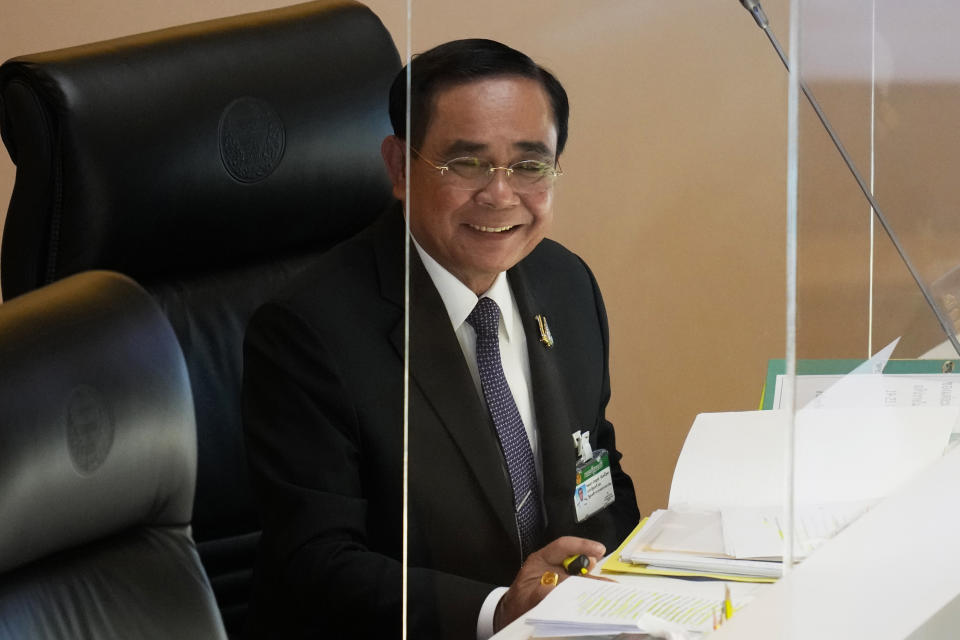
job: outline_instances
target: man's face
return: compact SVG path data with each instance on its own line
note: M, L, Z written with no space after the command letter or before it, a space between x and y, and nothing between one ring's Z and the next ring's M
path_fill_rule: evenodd
M500 272L509 269L526 256L543 239L552 221L553 190L519 194L512 189L504 171L499 171L485 188L466 190L452 186L449 179L414 154L411 158L408 207L412 234L429 254L477 294L486 291ZM434 98L430 119L420 151L421 155L437 166L462 156L474 156L495 166L506 167L523 160L541 160L554 164L557 132L548 98L538 81L521 77L504 76L479 80L440 91ZM403 186L394 179L395 195L404 198Z

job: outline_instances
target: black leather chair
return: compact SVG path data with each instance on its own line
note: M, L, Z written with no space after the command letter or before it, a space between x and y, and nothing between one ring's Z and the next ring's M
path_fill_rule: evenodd
M322 0L275 10L184 26L90 45L14 58L0 66L0 133L17 169L0 255L0 276L6 300L80 270L109 269L131 275L155 297L171 322L182 346L191 378L199 440L199 464L194 515L194 536L229 631L239 629L246 608L259 525L249 484L240 417L241 349L246 322L254 309L297 276L313 256L363 228L391 202L390 187L379 154L380 141L390 130L386 107L389 84L401 65L397 51L382 23L364 6L351 0Z
M115 273L100 271L76 275L0 305L0 639L188 638L211 639L226 637L211 589L189 535L196 468L196 431L188 373L174 333L155 301L131 279Z

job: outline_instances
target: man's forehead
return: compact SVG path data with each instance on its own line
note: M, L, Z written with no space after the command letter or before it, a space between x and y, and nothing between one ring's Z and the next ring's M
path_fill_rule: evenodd
M460 93L472 93L476 92L482 95L491 93L506 92L513 88L522 87L528 91L539 93L543 99L543 103L552 111L550 100L547 90L539 80L525 76L513 74L483 76L462 81L445 83L433 90L430 99L431 116L434 114L439 105L449 100L451 96Z
M446 154L457 154L461 153L467 155L480 154L490 150L490 145L484 142L476 141L465 139L455 139L444 146L439 150ZM543 155L553 155L554 149L548 145L546 141L536 140L516 140L511 143L513 150L522 153L533 153Z
M487 150L491 137L507 137L513 151L553 155L556 147L557 125L550 100L546 90L538 80L523 76L506 75L484 77L443 87L433 94L423 142L430 140L443 151L477 153Z

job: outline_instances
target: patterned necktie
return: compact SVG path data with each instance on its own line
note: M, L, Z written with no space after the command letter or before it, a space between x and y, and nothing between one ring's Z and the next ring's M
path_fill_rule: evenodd
M477 333L476 350L477 362L483 393L498 435L513 487L515 514L524 558L538 548L542 531L541 504L533 453L521 418L504 374L501 359L498 334L500 309L491 298L481 298L466 320Z

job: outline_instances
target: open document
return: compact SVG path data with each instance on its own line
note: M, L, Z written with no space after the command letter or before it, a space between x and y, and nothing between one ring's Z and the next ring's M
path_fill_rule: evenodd
M781 508L784 490L784 447L790 413L783 411L700 414L694 422L675 469L668 510L656 512L621 550L620 560L656 568L685 570L710 575L769 577L780 576L784 535ZM802 559L880 500L942 455L960 415L960 407L864 407L852 409L806 409L795 414L796 430L794 556Z

